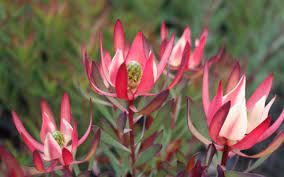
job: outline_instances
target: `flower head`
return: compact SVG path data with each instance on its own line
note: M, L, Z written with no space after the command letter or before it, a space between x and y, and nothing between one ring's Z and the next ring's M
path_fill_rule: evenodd
M173 48L174 40L174 36L173 34L163 49L164 51L159 63L156 65L154 54L146 40L142 32L138 32L129 48L124 39L124 31L120 20L117 20L114 29L114 55L112 58L109 52L103 49L102 38L100 34L100 47L101 61L99 67L95 61L90 61L85 49L85 48L82 49L83 57L83 61L85 66L85 70L92 88L96 92L102 95L121 98L125 100L132 100L141 95L147 96L149 95L153 95L150 91L161 76L168 62ZM105 86L111 91L113 87L115 92L105 91L99 88L94 77L95 73L100 73L100 76ZM178 82L181 79L185 66L181 66L176 76L167 89L174 87ZM186 64L189 57L189 44L187 41L184 47L186 48L182 54Z
M191 39L191 32L189 26L186 26L182 35L175 44L172 52L169 59L169 63L172 69L177 69L181 64L183 52L185 48L186 43L187 43L191 46L192 46ZM192 51L187 64L187 70L191 69L192 70L197 69L201 62L203 57L203 52L206 42L208 34L208 32L207 28L204 28L203 32L201 34L200 38L196 39L195 42L195 47L193 51ZM167 44L168 40L168 30L165 23L163 22L161 26L161 30L160 31L162 44L161 42L161 53L163 53L164 46Z
M90 132L92 123L92 119L90 119L89 127L81 139L78 139L77 132L77 124L72 119L69 96L65 93L62 98L61 104L60 127L58 128L55 122L54 117L46 101L44 100L41 101L42 119L42 125L41 129L40 134L41 143L34 139L27 131L24 127L16 113L13 110L12 115L14 123L18 131L29 148L33 152L34 158L35 163L38 163L41 158L47 161L59 162L63 165L68 165L73 163L73 157L77 150L78 146L85 142Z
M258 87L247 101L245 96L246 86L246 75L241 76L239 64L235 65L227 81L227 86L224 94L223 92L222 81L219 82L216 95L210 101L208 75L208 63L206 63L204 69L202 95L203 105L209 130L209 134L213 141L219 145L226 145L236 152L247 149L269 137L279 128L284 118L284 110L274 124L270 126L271 118L268 114L271 107L276 97L274 97L266 104L267 99L272 86L273 75L269 75ZM283 132L281 132L279 137L276 140L280 142L275 147L275 143L273 147L275 149L283 142L284 138ZM198 135L202 140L204 142L209 142L199 135ZM192 126L189 122L189 126L192 131ZM267 150L265 154L272 152ZM257 154L255 157L259 157Z

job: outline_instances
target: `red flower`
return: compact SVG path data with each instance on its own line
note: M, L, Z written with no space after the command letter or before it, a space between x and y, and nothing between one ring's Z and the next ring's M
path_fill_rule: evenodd
M138 32L129 49L124 39L124 31L120 20L117 20L114 30L114 55L112 58L109 52L103 49L102 38L100 35L100 44L101 62L99 67L95 61L90 62L86 52L85 48L82 49L84 66L88 79L93 90L99 94L107 96L116 97L126 100L133 100L138 96L142 95L146 96L153 95L150 91L161 76L167 64L173 48L174 40L174 35L172 35L165 47L164 51L159 63L156 65L154 53L151 49L149 44L146 41L142 32ZM98 86L93 76L100 72L100 76L104 82L104 85L110 90L114 87L115 92L104 91L100 88ZM182 77L182 75L186 65L181 65L176 76L167 89L170 89L176 85ZM183 62L187 64L189 57L189 43L186 42L184 51L183 52Z
M169 63L172 69L177 69L181 64L183 53L184 52L186 43L187 43L191 46L192 46L191 39L191 32L189 26L186 26L182 35L176 43L173 48L173 50L171 54L169 59ZM201 62L203 56L203 52L206 42L208 34L208 32L207 28L205 28L202 33L200 37L200 38L195 40L195 47L191 54L187 63L187 70L191 69L192 70L197 69ZM164 51L164 47L168 42L168 30L164 22L163 22L161 26L161 42L162 40L161 49L161 53L165 52Z
M91 130L92 122L92 117L90 120L89 126L87 130L83 136L79 140L77 133L77 125L72 119L69 96L65 93L62 98L61 107L60 127L58 128L55 123L54 117L52 113L50 108L45 100L42 100L41 104L42 116L42 126L40 134L41 143L34 139L27 131L24 127L16 113L13 110L12 115L14 123L18 131L26 144L33 153L34 157L34 161L37 168L38 169L44 170L41 158L47 161L59 162L63 165L68 165L74 163L73 157L76 152L78 146L85 142Z
M247 101L245 97L246 80L246 76L244 75L240 78L240 68L238 64L233 69L227 81L227 87L224 95L223 93L222 84L220 80L216 95L210 101L208 77L208 63L206 63L204 69L202 95L203 106L207 121L210 136L213 141L219 145L226 145L236 152L247 149L271 136L280 126L284 118L284 110L274 124L270 126L271 118L268 114L271 107L276 97L273 97L266 106L265 104L272 86L273 75L269 75L258 87ZM284 137L283 130L276 139L277 143L273 145L265 154L273 152L270 149L275 149L282 144ZM198 136L204 143L209 141L199 135ZM191 124L189 125L190 129L194 131ZM255 157L263 156L263 154L254 156Z

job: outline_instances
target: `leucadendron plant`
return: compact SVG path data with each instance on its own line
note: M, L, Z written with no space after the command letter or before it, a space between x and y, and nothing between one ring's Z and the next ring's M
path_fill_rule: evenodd
M72 165L81 163L86 162L93 156L97 148L99 142L100 136L100 129L96 133L92 145L86 155L82 160L75 160L76 152L79 146L85 142L89 135L92 129L92 112L91 110L89 125L86 131L82 137L78 139L77 126L77 121L73 119L71 110L69 97L67 93L64 93L61 103L60 112L60 125L61 126L57 127L53 114L48 104L45 100L42 100L40 105L42 113L42 126L40 132L40 137L41 143L34 139L31 135L25 128L19 118L15 111L12 112L13 121L19 133L33 155L33 161L35 166L35 170L27 169L29 174L35 174L40 173L51 172L55 170L62 170L68 173L72 173ZM47 163L50 166L46 166Z
M237 63L233 68L226 82L226 88L223 94L223 82L220 81L215 95L212 100L210 99L209 88L209 70L208 63L206 63L203 76L202 91L202 97L203 109L205 114L209 135L212 141L209 140L196 130L192 123L189 113L189 100L187 100L188 112L187 111L189 129L197 139L208 145L214 142L218 150L223 152L220 164L225 167L226 167L229 157L236 155L251 158L259 158L270 154L278 148L284 142L284 133L282 129L271 144L262 151L254 155L248 155L242 152L242 150L246 150L263 141L272 135L281 125L284 119L284 109L274 124L271 124L271 116L269 115L269 111L276 98L276 95L266 104L272 85L273 75L271 74L258 86L250 97L246 100L246 76L241 74L240 65Z
M224 177L260 177L261 175L251 173L234 171L236 165L229 165L228 161L232 158L241 156L245 158L258 158L269 155L283 144L284 138L283 130L279 132L271 144L262 151L254 155L249 155L242 151L249 149L268 138L280 128L284 118L284 110L275 122L271 124L272 117L268 114L276 98L267 101L272 87L273 74L269 75L255 90L249 99L246 98L246 75L241 75L240 64L235 64L226 82L225 90L223 93L223 84L220 80L215 96L211 98L209 92L209 80L209 68L213 65L217 65L222 58L223 48L211 58L204 61L205 46L208 35L208 29L204 28L199 38L195 40L195 45L192 44L190 29L187 25L180 38L175 41L175 32L168 39L169 33L165 23L161 24L159 53L154 50L155 45L151 45L142 32L138 32L130 45L126 39L124 29L120 20L117 20L114 27L113 40L113 54L103 47L103 34L99 33L99 45L100 61L92 60L87 53L87 47L82 47L83 65L91 91L101 96L95 97L97 103L105 103L98 106L104 117L96 117L96 121L93 121L92 110L92 99L90 99L91 112L89 126L80 139L77 130L77 119L73 118L68 94L64 93L61 103L60 112L60 123L58 127L55 118L45 99L41 101L42 119L42 124L38 140L27 131L15 111L12 111L12 118L16 128L26 145L32 153L34 167L21 166L13 156L4 147L0 146L0 156L6 167L5 175L18 177L48 174L62 176L127 176L138 177L146 176L189 177L207 177L211 176ZM201 100L195 95L199 103L203 105L203 110L207 123L201 126L207 129L210 139L202 135L195 127L189 114L189 107L190 99L186 98L186 105L183 91L197 82L192 82L193 78L202 82L202 90L200 89ZM95 126L99 127L94 134L90 148L82 147ZM200 146L199 140L207 146L204 152L196 152ZM83 158L76 158L78 148L82 149ZM85 161L90 166L81 168ZM184 111L187 115L187 126L184 118ZM193 136L189 135L187 128L188 127ZM90 93L83 96L92 96ZM200 107L196 112L201 112ZM221 152L222 157L218 158ZM191 46L195 46L193 51Z
M114 55L112 58L110 53L103 48L102 35L100 33L100 50L101 60L99 66L94 60L90 61L85 48L82 49L84 66L91 88L97 93L104 96L118 98L126 101L127 105L125 111L128 117L129 129L129 143L131 154L131 172L133 176L136 176L136 163L137 159L135 150L136 148L134 123L134 113L136 112L141 115L148 115L158 107L163 104L169 93L169 90L173 88L182 78L183 73L187 67L190 53L190 43L185 40L184 48L181 54L182 57L176 75L167 87L166 86L156 93L151 92L152 89L162 76L170 60L174 44L175 33L174 33L165 45L162 55L158 58L155 56L150 44L147 41L142 32L138 32L130 46L128 44L125 40L124 30L120 20L117 20L114 29ZM137 97L155 96L157 95L153 102L138 112L135 106L134 103ZM103 83L105 90L99 87L96 81L98 73Z

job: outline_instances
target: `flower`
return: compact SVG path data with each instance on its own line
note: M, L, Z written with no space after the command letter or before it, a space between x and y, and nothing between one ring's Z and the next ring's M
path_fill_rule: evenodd
M68 165L74 163L73 158L77 150L78 146L85 142L91 130L92 122L92 113L91 115L89 124L88 128L83 136L78 140L77 127L76 122L72 120L72 116L69 97L67 93L64 93L61 103L60 127L58 128L55 122L54 117L48 104L45 100L41 100L42 120L42 125L40 133L40 137L41 143L34 139L27 131L24 127L17 114L13 110L12 115L13 121L19 133L22 137L24 141L29 148L33 152L34 160L35 164L38 169L44 170L42 163L41 158L46 161L59 162L63 165Z
M147 42L142 32L138 32L129 48L124 39L124 31L120 20L117 20L114 29L114 55L112 58L109 52L103 49L102 38L100 34L100 47L101 61L99 67L94 60L91 63L84 47L82 49L83 57L83 61L86 73L92 89L99 94L112 97L117 97L126 100L133 100L138 96L145 96L156 95L150 92L161 76L168 62L168 60L171 54L174 42L174 33L164 47L164 51L159 63L156 65L154 53ZM183 72L185 68L185 65L181 65L176 75L176 76L166 89L170 89L178 83L182 77ZM183 53L184 59L182 62L186 63L189 58L189 44L187 41ZM98 72L100 77L108 91L105 91L98 87L98 83L95 79ZM114 92L110 91L114 89Z
M236 64L228 78L225 94L223 94L222 81L219 82L216 95L210 101L208 77L208 63L206 62L204 70L202 92L203 109L205 113L209 131L209 134L213 141L219 145L225 145L230 147L234 151L244 156L248 156L238 151L251 148L254 145L268 138L279 128L284 118L284 109L278 119L270 127L271 118L268 114L271 107L276 98L274 97L266 104L265 104L272 86L273 74L269 75L257 88L247 101L245 96L246 80L246 76L244 75L240 78L240 68L239 64ZM271 146L263 152L257 155L250 157L257 157L265 155L272 152L271 148L275 149L281 145L284 140L283 130L276 139L277 143L273 142ZM197 135L201 141L208 143L208 141L198 133L195 135ZM187 122L190 130L196 133L191 122Z
M171 69L177 69L181 64L183 52L185 48L186 43L188 43L191 47L191 32L189 26L186 26L182 35L178 40L174 46L171 54L169 60L169 64L171 67ZM208 35L208 30L209 29L205 28L201 34L200 38L196 39L195 42L195 48L192 52L192 53L189 57L190 59L188 60L187 69L186 67L187 70L191 69L192 70L197 69L201 62L203 56L203 52L206 42ZM163 22L160 29L161 45L160 53L163 54L164 50L164 46L168 43L168 30L165 23Z

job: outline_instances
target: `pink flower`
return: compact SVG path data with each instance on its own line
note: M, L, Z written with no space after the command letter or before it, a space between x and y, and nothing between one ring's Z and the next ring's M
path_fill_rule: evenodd
M186 43L187 43L191 46L192 46L191 41L191 32L189 26L186 26L182 35L176 43L173 48L173 50L170 56L169 63L172 69L176 69L181 65L182 57L185 47ZM187 70L191 69L192 70L197 69L201 62L203 56L203 52L206 42L208 34L208 32L207 28L205 28L202 33L200 37L200 38L195 40L195 49L192 51L187 64ZM164 46L168 43L168 30L164 22L163 22L161 26L160 34L162 43L161 44L161 49L160 53L163 54L164 50Z
M62 96L61 107L60 128L57 127L52 113L50 108L45 100L41 100L42 120L42 125L40 133L40 137L41 143L34 139L27 131L24 127L16 113L13 110L12 115L14 123L18 131L26 144L33 153L34 157L34 161L38 169L44 170L42 163L41 158L46 161L59 162L63 165L68 165L74 162L73 158L79 145L85 142L91 130L92 122L92 117L91 117L88 129L82 137L78 140L77 130L77 126L76 122L72 120L72 116L69 97L67 93Z
M280 126L284 118L284 110L277 120L270 127L271 118L268 114L271 107L276 97L274 97L266 104L267 99L272 86L273 75L270 75L261 83L248 100L247 101L245 96L246 82L246 76L244 75L240 77L240 66L237 64L233 69L227 81L227 86L224 94L223 92L222 81L219 82L216 95L210 101L208 75L208 63L206 63L204 69L202 95L203 106L206 117L209 130L209 134L213 141L220 145L226 145L236 152L247 149L271 136ZM275 149L282 144L284 137L283 130L276 139L278 143L274 143L273 148ZM198 135L202 140L204 142L209 142L199 135ZM189 121L189 128L192 130L192 126ZM266 154L273 151L266 150ZM254 157L258 157L261 155L257 155Z
M101 61L99 67L94 60L91 62L88 57L85 48L82 49L83 57L83 61L85 66L85 70L91 86L93 90L99 94L112 97L117 97L126 100L132 100L139 96L143 95L146 96L153 95L150 91L161 76L167 64L173 48L174 40L174 35L172 35L165 47L159 63L156 64L154 53L145 38L142 32L138 32L130 47L127 44L124 39L124 31L120 20L117 20L114 30L114 55L112 58L109 52L103 49L102 38L100 35L100 45ZM182 77L183 72L185 68L185 65L181 65L176 76L166 89L169 89L173 87L179 82ZM185 42L188 44L184 44L183 57L184 58L183 62L186 63L189 58L189 43ZM98 84L95 79L98 72L104 84L108 91L104 91L103 89L98 87Z

